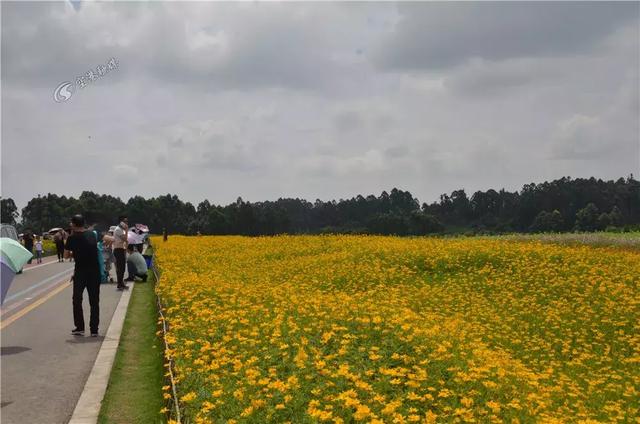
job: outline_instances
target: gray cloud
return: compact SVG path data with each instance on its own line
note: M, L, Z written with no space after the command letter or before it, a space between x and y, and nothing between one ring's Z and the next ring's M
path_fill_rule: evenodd
M165 154L161 153L159 153L156 157L156 164L160 167L166 167L168 163L167 157Z
M637 4L573 3L569 4L489 3L238 3L85 2L80 9L68 2L19 3L5 1L2 6L2 191L22 206L35 194L51 192L77 196L84 189L127 197L134 195L152 196L173 192L194 203L206 198L217 203L233 202L239 195L251 201L287 196L330 199L380 191L396 186L409 190L423 201L435 200L440 193L464 187L469 191L491 187L517 189L524 183L568 175L613 178L639 171L639 29ZM120 68L79 91L67 103L54 103L52 89L112 57L119 59Z
M203 152L202 159L199 164L203 168L217 171L222 170L229 170L241 172L246 172L254 170L261 165L257 157L251 153L248 149L243 146L237 145L226 145L224 146L210 146Z
M355 130L362 126L363 124L361 116L355 111L346 111L338 114L334 119L334 124L336 128L339 132L350 132Z
M637 22L639 5L634 3L572 2L476 2L472 3L402 3L399 8L400 19L395 29L379 47L376 57L377 63L384 68L417 70L428 69L440 69L462 64L470 59L503 60L513 58L569 55L590 51L597 42L623 24Z
M459 70L450 72L443 82L444 87L456 94L468 96L478 96L482 97L502 94L506 91L521 89L533 84L537 84L559 78L563 76L563 72L546 67L547 62L542 60L522 59L513 59L501 62L489 62L482 60L475 60Z
M386 148L384 152L387 157L393 159L400 158L404 157L408 155L410 151L408 147L403 145L397 145L399 146L394 146Z

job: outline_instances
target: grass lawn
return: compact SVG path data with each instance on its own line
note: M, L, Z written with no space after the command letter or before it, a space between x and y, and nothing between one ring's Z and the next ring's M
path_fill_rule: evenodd
M99 423L162 423L165 417L159 413L164 405L161 390L163 383L163 370L162 341L156 336L157 326L157 317L156 300L154 292L155 280L151 272L148 283L136 282L130 301L117 354L99 416Z

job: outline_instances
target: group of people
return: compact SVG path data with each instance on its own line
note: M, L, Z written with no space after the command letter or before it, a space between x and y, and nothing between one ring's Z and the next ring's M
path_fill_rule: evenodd
M127 243L128 221L127 216L120 216L118 225L109 229L101 238L96 231L90 230L85 227L85 221L82 215L74 215L71 219L71 234L67 236L64 245L64 258L73 258L75 263L73 279L73 313L75 328L70 332L74 335L84 335L85 327L82 305L83 292L87 289L90 306L90 320L89 325L92 338L98 336L99 315L99 298L101 275L108 276L111 269L111 265L115 262L116 270L117 290L121 291L129 289L125 281L133 281L137 276L146 282L148 270L146 262L140 251ZM125 265L128 269L128 277L124 279Z
M37 263L41 263L44 255L43 238L40 236L32 234L31 231L27 231L21 236L23 245L27 250L33 254L33 257L27 262L31 264L34 257ZM67 238L68 234L65 230L61 229L53 235L53 239L56 249L58 262L64 262L64 245Z
M128 219L125 215L118 218L119 224L110 228L108 232L102 237L102 254L105 267L105 272L108 276L111 268L111 265L115 263L116 268L117 290L124 290L129 289L125 282L132 281L138 276L143 281L147 281L147 276L148 270L146 262L142 255L144 248L143 238L139 238L129 241L129 232ZM125 265L128 272L128 276L126 280L124 278ZM141 233L132 228L132 232L139 235Z
M35 253L32 258L29 259L27 263L30 264L32 263L33 257L35 257L37 263L42 263L43 251L43 244L41 236L34 236L32 233L28 232L23 235L23 244L26 249L33 254L35 249Z

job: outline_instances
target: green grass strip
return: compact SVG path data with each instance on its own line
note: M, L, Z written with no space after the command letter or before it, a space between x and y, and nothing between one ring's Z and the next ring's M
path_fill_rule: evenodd
M157 326L157 317L156 300L154 291L155 281L152 272L147 283L136 282L129 305L118 350L116 355L109 382L102 404L98 423L162 423L165 417L159 413L164 404L161 389L163 382L163 356L162 341L156 336Z

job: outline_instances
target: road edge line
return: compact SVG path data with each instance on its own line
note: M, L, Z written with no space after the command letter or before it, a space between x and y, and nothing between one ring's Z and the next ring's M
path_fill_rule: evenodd
M55 288L47 292L44 296L29 304L23 308L5 318L0 319L0 331L4 329L23 316L40 306L59 293L72 285L68 282L62 282L59 286L53 285Z
M23 271L26 271L39 268L45 266L55 263L60 263L59 261L55 261L51 260L53 261L47 261L40 264L37 264L37 263L32 266L25 267L24 266ZM72 262L68 262L66 263L70 263Z
M112 368L118 347L123 326L130 299L135 283L131 282L129 290L123 291L120 299L112 317L110 324L97 356L95 362L71 417L69 424L84 424L97 423L98 417L109 380Z

